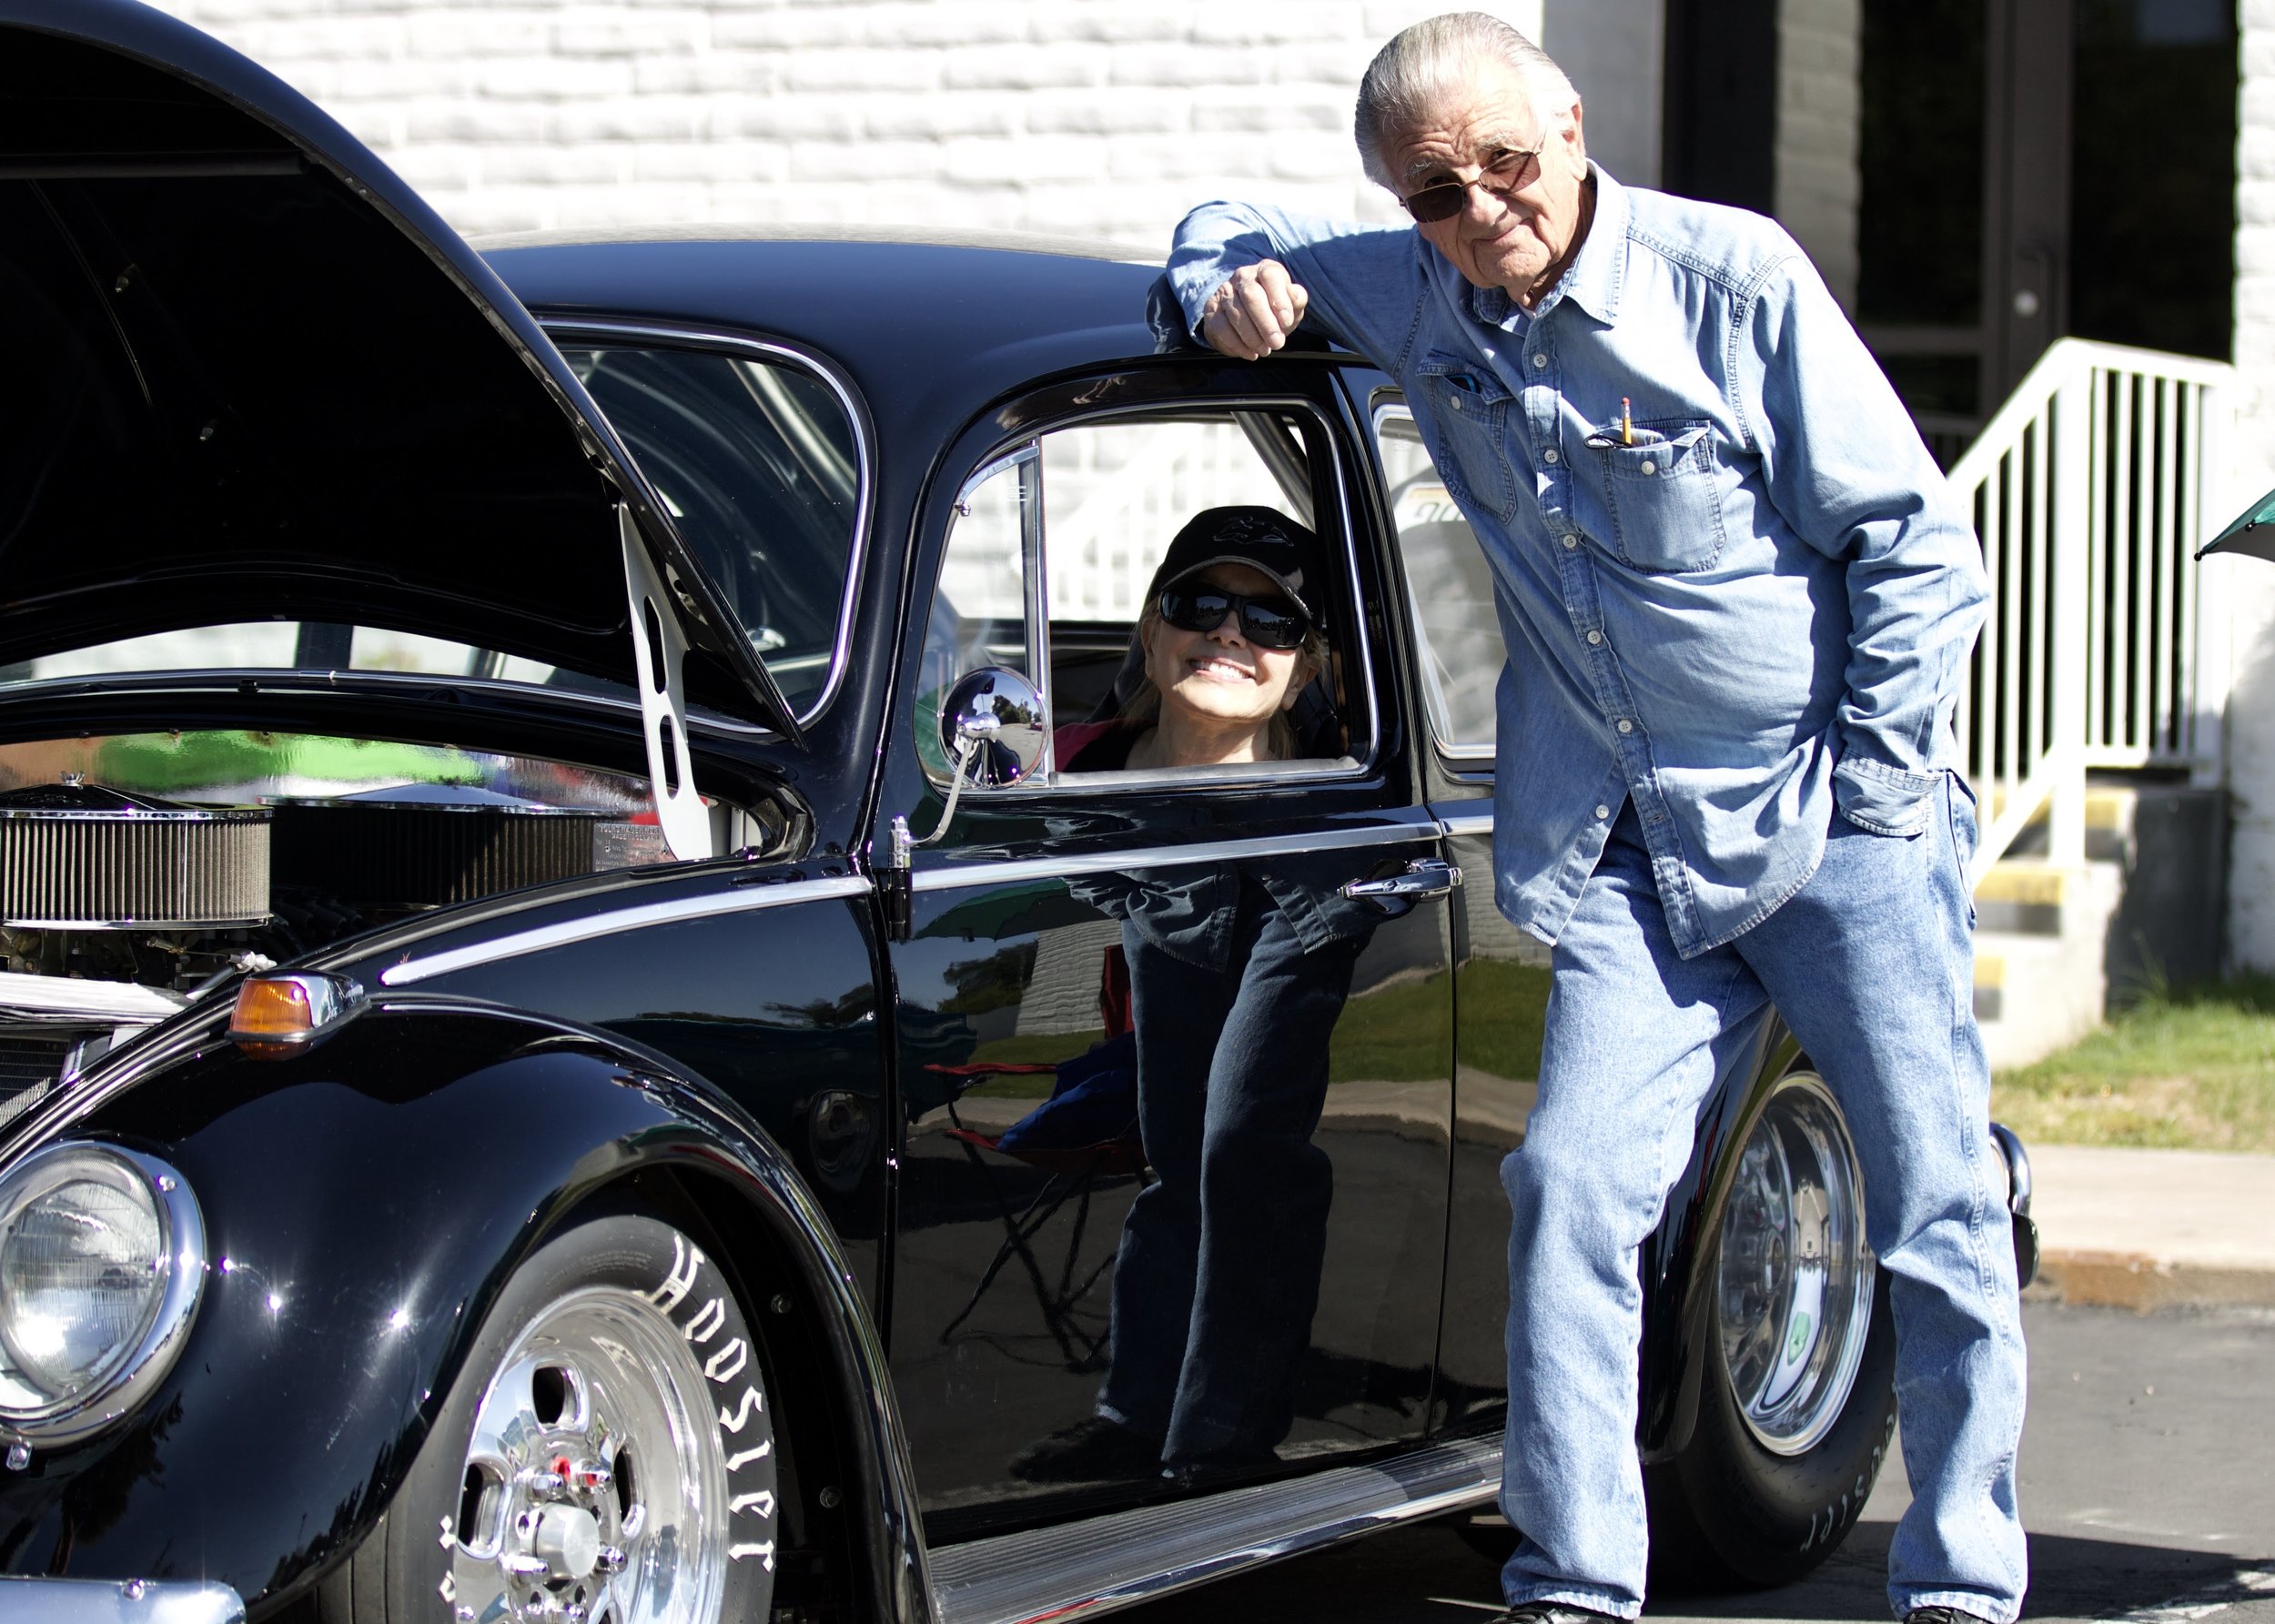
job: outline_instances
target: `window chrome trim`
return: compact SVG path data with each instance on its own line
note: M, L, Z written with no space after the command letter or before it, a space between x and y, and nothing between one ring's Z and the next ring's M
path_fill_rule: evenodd
M462 969L617 933L684 922L840 897L865 896L874 887L863 875L844 875L754 886L729 894L711 894L619 909L537 927L405 960L379 973L383 987L402 987Z
M1496 745L1447 741L1433 705L1424 702L1434 750L1441 759L1453 763L1493 763L1496 753ZM1394 415L1416 426L1419 440L1419 424L1402 393L1380 389L1370 402L1369 421L1376 460L1380 461L1381 424ZM1412 582L1407 575L1403 540L1393 513L1389 513L1390 535L1400 587L1409 603L1407 618L1410 628L1422 641L1420 618L1411 608ZM1389 493L1387 478L1383 489L1386 499Z
M1443 836L1449 838L1473 836L1490 837L1494 831L1495 817L1491 811L1481 813L1462 813L1442 816L1438 821L1438 827Z
M1291 836L1267 836L1030 859L988 860L920 869L912 877L913 889L918 893L1025 883L1040 879L1138 869L1151 870L1218 862L1233 862L1438 840L1441 828L1433 821L1321 830Z
M820 379L836 397L851 427L855 449L857 495L844 586L830 656L830 667L820 692L810 707L794 717L803 729L824 711L840 690L849 667L852 633L868 557L875 490L874 439L861 399L849 380L834 364L816 354L784 344L706 327L579 317L540 318L539 325L557 348L581 337L650 339L683 348L742 354L772 361L787 362ZM731 722L739 731L772 734L774 730Z
M1026 427L988 451L977 466L981 472L993 471L1029 449L1040 455L1040 440L1047 435L1123 419L1222 418L1228 427L1245 432L1239 415L1255 411L1300 411L1318 426L1333 452L1340 421L1308 397L1222 394L1099 408L1055 419L1043 427ZM1363 540L1354 518L1348 471L1340 454L1330 456L1333 497L1341 529L1341 577L1356 644L1353 680L1365 696L1370 724L1365 757L1316 758L1326 766L1305 766L1271 781L1362 777L1380 762L1387 713L1378 687L1357 557ZM1067 786L1053 752L1046 782L978 792L992 798L1006 794L1061 796L1069 789L1091 794L1207 787L1198 770L1178 770L1181 775L1170 782L1150 773L1084 773L1076 785ZM1028 598L1044 605L1040 630L1030 629L1028 641L1031 651L1048 627L1046 583L1030 580ZM959 500L978 482L976 474L959 486ZM938 593L938 573L935 570L929 590ZM1052 732L1062 724L1052 715ZM1049 701L1047 680L1040 686Z

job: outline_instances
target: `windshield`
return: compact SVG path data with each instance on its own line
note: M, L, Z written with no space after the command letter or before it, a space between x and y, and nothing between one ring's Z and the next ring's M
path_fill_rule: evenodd
M687 543L713 580L794 711L808 712L824 696L836 659L861 498L860 457L848 409L828 383L783 357L660 347L649 340L605 345L563 339L562 353L632 451Z

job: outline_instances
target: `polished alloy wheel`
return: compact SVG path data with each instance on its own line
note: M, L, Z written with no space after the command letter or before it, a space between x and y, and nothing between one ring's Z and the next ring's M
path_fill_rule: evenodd
M561 1624L710 1624L720 1610L727 1551L726 1469L718 1433L710 1420L703 1367L690 1342L647 1296L605 1285L568 1292L541 1312L507 1352L478 1406L455 1517L444 1522L441 1538L450 1555L450 1595L457 1620L557 1620Z
M1717 1286L1722 1351L1727 1377L1745 1426L1764 1447L1784 1457L1803 1455L1820 1440L1841 1415L1855 1380L1870 1326L1876 1265L1865 1236L1862 1175L1844 1117L1820 1077L1797 1072L1780 1081L1744 1146L1722 1224Z

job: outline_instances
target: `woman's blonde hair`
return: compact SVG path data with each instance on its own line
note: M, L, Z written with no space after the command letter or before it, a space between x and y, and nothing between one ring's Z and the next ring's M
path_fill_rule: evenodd
M1298 649L1299 684L1291 676L1291 688L1297 692L1310 681L1323 680L1330 670L1330 644L1316 625L1307 631ZM1129 701L1120 710L1120 720L1131 725L1151 722L1158 717L1161 701L1160 690L1142 666L1140 680ZM1289 709L1276 710L1266 723L1265 747L1269 760L1295 760L1299 743ZM1138 645L1149 652L1151 635L1163 622L1157 596L1139 617L1133 637Z

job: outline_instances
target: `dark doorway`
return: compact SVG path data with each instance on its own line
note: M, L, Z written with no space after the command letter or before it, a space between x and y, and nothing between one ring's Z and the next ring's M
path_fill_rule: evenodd
M2079 0L2075 46L2077 120L2072 186L2071 331L2082 337L2226 360L2232 343L2238 66L2235 11L2229 0Z
M1942 460L1951 462L2054 339L2066 334L2219 358L2228 355L2232 303L2237 60L2234 13L2224 0L1863 0L1858 323Z

